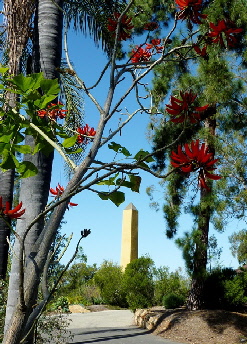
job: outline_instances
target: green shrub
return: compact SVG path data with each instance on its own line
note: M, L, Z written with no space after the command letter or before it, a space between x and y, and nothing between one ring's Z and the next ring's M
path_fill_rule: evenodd
M236 271L230 268L222 268L224 269L217 268L208 274L205 281L204 288L204 299L205 305L204 303L205 308L212 309L231 309L231 302L229 297L226 298L226 285L236 277Z
M51 305L51 309L56 310L58 310L64 313L70 312L69 311L69 305L68 298L66 297L60 296L62 297L58 297L57 300L54 301Z
M94 276L94 283L99 287L100 291L101 300L105 303L111 305L123 307L126 307L127 303L126 302L126 295L123 289L122 283L123 277L123 273L121 267L116 264L106 261L105 260Z
M35 344L59 344L72 342L74 335L67 329L70 323L70 321L67 317L60 313L52 317L47 315L42 314L38 321L35 333Z
M169 268L167 267L161 267L159 268L155 268L154 271L154 284L155 288L154 293L154 301L156 305L162 305L163 303L163 297L171 293L182 296L186 299L188 294L189 288L189 279L185 277L182 275L180 270L176 270L175 272L169 272Z
M225 291L224 297L227 302L227 303L231 309L238 309L246 305L247 303L247 272L241 272L236 275L233 279L225 281L224 285Z
M174 309L183 306L185 303L186 299L184 295L179 295L174 293L170 293L170 294L164 296L163 299L163 306L167 309Z
M130 262L127 266L124 273L123 283L124 289L126 293L126 297L129 307L133 311L138 308L144 308L152 306L154 297L154 289L153 274L152 274L154 262L150 258L146 257L141 257Z

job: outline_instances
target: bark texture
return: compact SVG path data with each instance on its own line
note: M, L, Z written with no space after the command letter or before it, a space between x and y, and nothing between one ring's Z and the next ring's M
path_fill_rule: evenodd
M209 226L212 210L210 204L210 200L211 190L202 189L200 196L200 209L198 225L198 229L200 233L200 237L196 245L194 259L194 267L192 275L192 280L191 287L187 303L187 308L190 310L196 310L205 308L204 295L204 287L206 274L207 260L208 241L209 231ZM205 126L208 130L210 135L215 136L216 123L215 119L209 118L205 120ZM209 145L210 152L215 153L215 149L213 145Z
M25 335L25 326L28 318L32 311L37 299L38 286L40 281L42 266L36 263L35 258L40 248L36 245L39 235L44 228L44 220L42 219L32 227L27 236L25 242L25 273L22 277L20 273L21 263L20 243L18 239L15 242L14 250L16 254L13 258L10 277L8 298L5 325L5 331L4 344L19 344L21 340ZM51 79L57 77L56 69L60 67L62 47L62 37L63 15L61 9L63 4L62 0L41 0L36 2L36 9L34 35L34 72L42 71L45 77ZM25 155L24 159L32 162L38 169L38 175L21 180L20 195L20 199L26 209L25 217L17 222L17 226L16 230L20 238L23 238L25 231L30 223L38 214L44 210L48 200L51 176L53 156L53 152L47 155L42 152L32 155ZM32 137L28 136L25 143L33 146L34 142ZM24 291L21 281L24 276ZM29 337L27 343L32 342Z
M2 218L0 218L0 279L5 279L6 275L8 260L8 253L9 247L8 240L10 237L10 228ZM3 204L6 204L7 200L11 205L12 203L13 197L14 175L14 169L13 171L12 169L5 172L0 171L0 196L2 196ZM6 220L10 225L10 220L9 222L7 218Z

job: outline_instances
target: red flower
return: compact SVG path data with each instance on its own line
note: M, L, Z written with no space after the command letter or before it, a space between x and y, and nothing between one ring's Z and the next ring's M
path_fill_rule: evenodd
M199 171L199 186L203 189L210 190L206 183L206 177L213 180L217 180L221 178L221 176L212 174L211 171L215 170L214 164L219 160L214 158L213 153L210 153L208 148L204 142L199 147L199 140L195 140L197 141L192 141L190 147L187 143L183 145L185 146L183 150L180 144L178 147L178 154L172 151L171 156L171 165L176 168L179 168L182 172L187 173Z
M160 25L156 22L149 22L145 24L144 29L145 30L152 31L156 30L159 26Z
M1 195L0 197L0 215L5 215L12 219L16 219L21 217L25 212L25 209L22 209L21 211L22 206L22 202L19 203L16 207L11 210L10 208L10 204L7 200L5 207L3 206L2 197Z
M175 1L178 6L180 10L180 12L178 14L178 19L185 20L183 19L188 19L192 22L196 24L202 24L201 19L205 19L207 16L207 15L199 13L202 9L202 0L175 0Z
M55 199L60 198L64 191L64 187L62 187L58 182L58 187L57 185L56 189L50 188L50 192L54 197L55 195ZM70 206L77 206L78 204L70 202L67 204Z
M38 116L42 118L47 117L53 120L57 120L57 118L64 119L66 115L66 112L69 110L63 110L57 107L58 105L62 106L64 105L60 102L56 103L58 104L52 103L49 105L47 110L38 110L37 112ZM51 109L49 111L49 108L53 108Z
M128 15L123 15L122 20L121 18L119 33L118 38L119 42L121 40L125 40L131 37L131 33L130 32L134 27L131 23L132 19L127 16ZM117 28L118 22L119 16L120 18L120 13L114 13L114 19L110 18L108 19L108 23L107 27L109 31L113 33L114 37L115 36Z
M207 45L206 45L201 49L198 45L194 44L196 45L193 45L193 47L197 54L199 55L206 60L210 59L209 58L207 51Z
M227 44L230 48L235 46L237 42L237 38L232 35L242 32L243 30L242 28L238 28L234 27L234 23L230 21L227 21L223 19L223 20L218 21L217 26L210 22L210 26L211 30L208 34L209 37L213 38L212 41L214 43L219 43L221 47L225 47L225 44L223 38L223 34L224 32L226 38Z
M202 112L205 111L208 107L208 105L207 105L200 107L196 107L192 105L195 100L198 96L190 91L185 93L181 92L180 93L182 100L181 100L173 96L171 96L171 105L166 105L166 111L171 115L172 115L171 121L175 123L181 123L185 121L187 119L189 119L191 123L196 123L199 119L200 121L200 113L198 112Z
M152 38L151 43L152 44L146 43L146 49L148 50L152 50L152 52L161 53L163 49L163 48L161 45L160 47L161 39L153 39Z
M50 193L55 196L57 196L54 198L58 198L63 194L64 190L64 186L63 188L58 182L58 187L57 185L56 189L50 188Z
M132 54L131 60L133 63L144 62L149 61L152 55L152 53L146 49L144 49L141 47L140 46L136 46L136 48L132 50L131 54Z
M90 128L87 123L84 127L76 129L79 134L77 138L77 142L80 143L86 144L90 142L88 141L92 141L93 137L94 135L95 137L96 132L93 127L91 128Z

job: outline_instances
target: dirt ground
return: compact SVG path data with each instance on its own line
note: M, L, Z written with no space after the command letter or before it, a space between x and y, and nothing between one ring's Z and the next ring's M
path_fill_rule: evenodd
M245 313L230 312L221 310L212 310L192 311L180 310L169 311L165 312L160 320L158 325L154 331L155 334L174 341L193 344L232 344L247 343L247 314Z

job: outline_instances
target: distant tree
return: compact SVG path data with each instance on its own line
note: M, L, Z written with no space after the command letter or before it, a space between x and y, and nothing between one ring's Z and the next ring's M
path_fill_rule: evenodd
M126 294L123 288L123 275L122 268L118 265L110 261L104 261L94 276L94 280L95 284L99 287L101 292L101 296L104 302L111 305L116 305L122 307L126 306Z
M245 229L243 229L238 232L234 232L229 238L229 243L230 241L231 246L230 248L233 256L237 258L240 265L247 264L247 230Z
M153 304L154 300L154 290L153 271L154 263L152 259L148 257L143 256L130 262L127 266L124 272L123 284L124 290L126 294L126 298L130 309L134 310L138 308L144 308L149 307Z
M154 284L154 302L158 305L162 305L163 297L167 295L172 293L181 296L185 299L188 295L190 279L183 276L180 270L176 270L175 272L170 272L168 267L164 267L154 268L153 272Z

